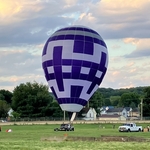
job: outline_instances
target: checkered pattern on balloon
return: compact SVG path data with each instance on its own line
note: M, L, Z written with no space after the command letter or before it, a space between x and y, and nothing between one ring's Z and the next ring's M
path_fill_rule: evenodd
M55 96L57 100L60 105L61 109L70 112L79 112L87 103L90 98L98 88L102 81L107 70L108 62L108 54L107 47L104 41L100 35L92 29L82 26L72 26L64 28L57 31L53 34L51 36L47 41L44 47L42 55L42 65L45 75L47 81L51 90Z

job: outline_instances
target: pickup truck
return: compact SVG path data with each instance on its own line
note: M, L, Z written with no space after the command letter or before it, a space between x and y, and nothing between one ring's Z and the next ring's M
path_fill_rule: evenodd
M126 123L124 124L120 126L119 126L118 130L120 131L118 132L139 132L143 131L142 126L136 126L136 124L134 123Z

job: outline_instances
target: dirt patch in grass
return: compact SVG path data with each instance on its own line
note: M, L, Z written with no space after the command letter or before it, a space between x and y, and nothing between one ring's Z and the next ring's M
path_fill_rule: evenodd
M121 136L103 136L103 135L100 137L78 137L70 136L66 136L58 137L60 136L49 137L41 138L41 141L94 141L109 142L115 141L120 142L150 142L150 139L143 138L139 137L135 137Z
M55 141L60 142L65 141L67 137L61 137L55 136L53 137L43 137L42 136L41 141Z
M112 141L116 141L120 142L118 141L123 142L149 142L150 140L150 139L148 139L140 137L135 137L121 136L101 136L101 140L107 142Z

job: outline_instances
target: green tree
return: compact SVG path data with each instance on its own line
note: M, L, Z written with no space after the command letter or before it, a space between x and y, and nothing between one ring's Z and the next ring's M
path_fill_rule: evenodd
M104 98L103 101L103 105L106 106L111 106L111 103L110 98Z
M16 113L20 114L20 117L43 117L52 115L47 113L47 112L51 113L48 110L50 109L50 105L53 100L53 98L50 94L48 90L48 87L42 84L38 84L37 82L32 83L28 82L25 84L23 84L23 83L16 87L13 92L12 103L12 108Z
M146 117L150 117L150 87L146 87L144 90L145 95L143 99L143 116Z
M5 100L0 100L0 117L7 117L8 116L7 112L8 113L10 107Z
M0 93L0 100L4 100L6 98L3 96L4 95Z
M98 108L101 108L103 106L104 102L103 101L102 94L97 90L90 99L89 102L89 107L91 107L95 109L98 114L101 113L99 111L100 109Z
M139 95L137 93L131 92L127 92L129 93L125 93L121 95L121 100L120 105L123 107L128 107L133 103L134 103L136 107L137 107L140 102Z
M13 93L7 90L2 89L1 91L0 89L0 99L3 100L4 100L9 104L11 104L13 94L11 94ZM2 98L3 96L3 99Z
M10 114L14 117L12 118L18 119L20 116L20 114L14 111Z
M50 109L52 114L51 118L52 117L58 118L63 117L63 112L60 107L57 101L55 100L54 100L51 105L51 109Z
M136 104L133 102L131 102L130 107L132 108L136 108Z
M121 96L112 96L111 95L110 100L112 106L119 106L120 104Z

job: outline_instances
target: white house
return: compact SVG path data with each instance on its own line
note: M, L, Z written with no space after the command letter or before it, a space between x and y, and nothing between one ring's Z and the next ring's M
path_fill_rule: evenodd
M128 113L126 109L124 108L111 108L109 109L105 112L109 115L120 115L125 117L126 119L128 117Z
M105 106L100 109L101 111L101 116L99 116L99 120L104 120L102 119L107 120L121 120L132 119L132 117L137 117L138 119L139 115L139 110L137 109L133 109L130 107L123 107L125 108L121 107L120 108L106 107Z
M125 108L127 111L127 117L131 116L132 114L132 108L130 107L125 107Z
M108 120L110 121L113 120L126 120L126 117L125 117L121 115L117 115L119 114L113 115L104 114L102 115L97 119L100 120L106 120L104 121Z
M96 120L97 116L96 118L97 114L94 108L83 108L82 111L82 116L84 117L83 120Z
M8 114L9 117L13 117L12 113L13 111L13 109L11 107L10 109L7 114Z
M106 111L111 108L114 108L114 106L104 106L100 108L97 108L100 110L100 114L103 115L103 114L107 114L107 112Z

